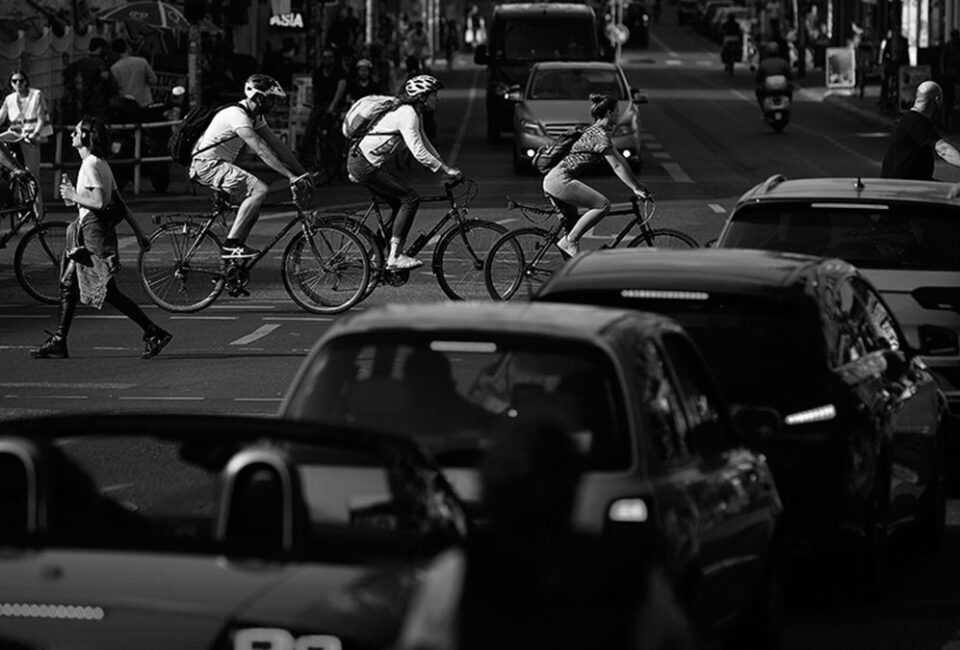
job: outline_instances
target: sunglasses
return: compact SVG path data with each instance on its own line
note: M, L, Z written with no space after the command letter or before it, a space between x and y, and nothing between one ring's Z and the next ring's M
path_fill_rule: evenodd
M27 82L25 78L12 78L10 83L15 83L15 84L19 83L23 83Z

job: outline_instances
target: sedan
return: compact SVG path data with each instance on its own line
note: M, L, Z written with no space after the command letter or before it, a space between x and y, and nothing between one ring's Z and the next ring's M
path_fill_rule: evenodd
M224 416L75 415L0 423L0 625L0 647L61 648L197 648L214 650L262 648L379 648L391 646L401 624L407 599L417 584L417 572L436 551L465 540L468 519L457 497L436 466L407 440L363 430Z
M797 555L828 557L835 551L848 551L858 559L873 590L881 588L886 575L887 543L890 534L912 528L929 547L939 544L945 527L944 396L916 350L909 345L900 325L875 287L853 266L840 260L762 251L705 249L682 251L632 249L591 252L571 260L544 285L535 299L542 301L624 307L661 313L676 319L690 333L712 367L726 396L735 404L776 410L784 425L754 439L754 445L767 455L785 504L789 549Z
M666 318L617 310L557 305L477 302L387 306L336 323L314 347L291 384L280 410L281 417L335 426L350 424L414 438L432 452L481 525L485 514L479 508L478 464L484 450L512 418L528 414L558 421L582 451L587 468L575 508L575 525L585 532L601 533L614 529L665 548L665 563L701 634L730 634L752 647L769 647L781 630L780 500L764 458L741 444L740 434L696 348L681 328ZM776 426L765 412L751 412L748 417L760 428ZM630 547L638 554L654 552L639 542Z
M534 65L524 88L514 87L511 91L511 98L517 102L514 111L514 167L518 173L532 170L531 161L540 146L546 144L554 137L572 128L591 125L589 94L597 93L609 95L620 101L620 118L611 135L614 145L638 172L640 168L641 136L641 118L639 105L648 102L645 95L630 87L622 68L618 64L606 62L542 62Z

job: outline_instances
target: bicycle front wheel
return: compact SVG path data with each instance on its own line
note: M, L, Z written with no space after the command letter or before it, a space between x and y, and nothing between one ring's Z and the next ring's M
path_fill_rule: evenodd
M679 249L698 248L699 244L694 238L680 231L671 229L653 229L641 233L628 243L628 247L649 247Z
M318 216L318 223L331 224L343 227L358 237L362 244L371 264L371 275L365 291L365 298L380 284L382 273L385 266L385 257L384 252L385 242L372 230L359 219L350 215L340 214L323 214Z
M337 314L349 309L366 296L366 288L370 278L370 262L360 239L344 227L330 224L312 226L312 233L309 237L301 232L293 237L284 251L282 262L282 277L285 288L295 303L307 311L320 314Z
M215 301L222 291L226 280L224 262L221 258L221 244L217 237L208 231L199 236L201 226L192 223L184 222L165 225L150 235L150 251L141 250L138 261L138 271L141 285L150 300L164 310L179 313L197 312Z
M495 242L491 248L485 264L484 273L488 293L493 300L511 300L523 289L522 295L530 297L564 264L565 257L554 241L550 241L549 231L539 228L522 228L507 233Z
M433 256L433 269L440 287L451 300L468 300L485 299L489 297L484 276L485 262L494 243L507 232L506 228L498 224L478 219L470 219L447 230L438 243Z
M58 221L41 223L27 232L19 242L14 254L14 267L17 280L31 297L45 304L57 304L60 299L59 287L60 283L60 261L66 245L66 235L67 223Z

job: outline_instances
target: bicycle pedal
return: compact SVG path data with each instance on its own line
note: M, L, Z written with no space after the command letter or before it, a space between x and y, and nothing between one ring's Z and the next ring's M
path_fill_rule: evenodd
M251 295L250 292L245 289L241 288L235 288L237 289L232 289L228 291L228 295L232 297L248 297Z

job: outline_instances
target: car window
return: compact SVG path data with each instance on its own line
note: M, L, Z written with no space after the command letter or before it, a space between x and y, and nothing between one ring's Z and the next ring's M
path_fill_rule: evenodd
M851 363L870 353L887 348L889 344L886 339L882 337L873 317L868 309L868 302L865 295L865 285L852 278L847 278L840 283L836 289L837 317L831 329L831 335L834 361L838 366Z
M643 427L652 444L653 452L657 460L665 464L676 464L689 460L691 454L688 440L689 428L684 407L662 354L652 340L648 339L638 342L633 367L641 395Z
M613 70L579 69L554 69L539 71L531 81L531 89L528 98L534 100L576 100L580 101L594 93L606 94L621 100L626 98L626 91L617 72Z
M699 356L686 339L676 334L664 335L663 343L673 366L682 395L682 403L686 417L691 427L694 446L700 454L712 454L727 448L726 432L720 414L720 408L712 380Z
M960 211L939 206L915 204L895 204L858 207L849 207L835 203L783 203L764 202L736 210L719 244L725 248L751 248L784 251L838 257L862 268L917 269L960 271Z
M571 18L553 18L546 21L541 15L528 19L509 19L495 24L491 42L500 44L492 52L494 58L502 60L531 61L538 61L558 59L575 60L591 60L595 54L594 49L595 36L592 32L593 26L592 20Z
M590 467L597 470L622 469L630 463L629 442L621 424L622 403L610 362L590 346L564 345L530 338L478 340L415 339L397 340L364 336L363 340L337 340L321 352L291 401L288 411L295 418L374 429L410 437L425 445L446 466L473 466L492 437L504 431L512 418L529 413L558 418L589 458Z

